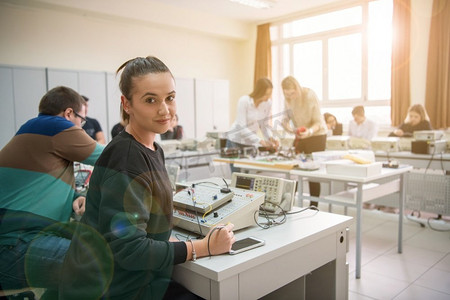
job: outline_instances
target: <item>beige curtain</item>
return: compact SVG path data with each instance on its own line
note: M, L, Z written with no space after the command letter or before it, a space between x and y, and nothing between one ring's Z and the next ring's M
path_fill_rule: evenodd
M425 106L430 118L432 126L437 129L442 128L446 128L450 126L450 0L434 0L433 4L428 54L427 79Z
M408 109L410 105L410 29L411 11L410 0L393 0L393 19L392 23L393 27L392 56L391 83L391 122L393 126L398 126L403 122L407 114Z
M257 34L256 47L255 60L254 83L255 84L258 79L264 77L271 79L272 73L272 64L271 49L270 28L270 24L269 23L263 24L257 27Z

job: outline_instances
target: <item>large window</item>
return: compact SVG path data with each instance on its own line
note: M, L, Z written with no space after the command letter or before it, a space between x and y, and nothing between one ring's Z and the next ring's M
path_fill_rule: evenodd
M297 78L301 85L313 89L320 99L323 112L330 112L336 115L339 121L345 125L352 119L351 110L355 105L364 105L367 117L383 125L389 125L390 107L391 33L392 21L392 0L375 0L371 1L361 0L361 2L337 9L307 15L276 23L271 26L273 68L273 77L274 83L280 83L285 76L292 75ZM274 85L274 99L283 99L281 88L279 84ZM281 112L284 108L284 101L274 101L274 113Z

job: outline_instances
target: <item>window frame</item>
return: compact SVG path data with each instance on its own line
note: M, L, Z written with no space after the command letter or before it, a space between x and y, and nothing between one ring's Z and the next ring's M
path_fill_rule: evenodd
M294 68L293 50L295 44L320 40L322 43L322 61L323 65L322 70L322 98L320 99L321 109L340 107L352 107L358 105L362 105L366 107L373 106L390 106L391 99L380 99L368 100L369 84L369 75L368 36L369 14L369 3L376 0L358 0L338 5L328 6L323 8L312 10L275 22L271 23L271 33L276 33L277 38L272 40L272 50L277 46L278 60L273 64L281 67L272 68L272 75L274 79L281 79L289 75L293 74ZM352 34L361 33L361 98L329 100L329 90L328 69L329 65L328 56L328 39ZM289 23L299 19L307 18L350 8L359 6L362 8L362 24L354 25L300 36L283 38L283 24ZM283 46L287 44L289 47L289 70L283 70ZM278 99L283 99L283 95L280 87L274 87L274 94ZM283 110L284 104L280 104L279 110Z

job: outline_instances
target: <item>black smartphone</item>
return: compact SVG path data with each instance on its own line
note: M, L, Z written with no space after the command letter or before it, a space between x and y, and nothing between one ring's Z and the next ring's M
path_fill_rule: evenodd
M232 246L231 251L230 249L229 254L237 254L257 247L261 246L265 244L264 240L259 239L254 237L248 237L236 241Z

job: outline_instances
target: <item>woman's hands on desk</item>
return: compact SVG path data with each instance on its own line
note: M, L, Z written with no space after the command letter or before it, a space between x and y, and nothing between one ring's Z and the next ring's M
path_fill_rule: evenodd
M265 147L269 149L275 149L273 150L277 151L279 147L279 141L272 138L268 139L270 140L261 140L260 143L263 147Z
M233 232L234 224L230 223L224 226L217 226L211 230L203 240L208 251L208 255L216 255L220 254L227 253L231 250L232 245L236 240Z
M84 196L80 196L74 200L72 205L73 211L74 211L76 215L82 216L84 214L85 210L86 199Z
M202 240L196 240L191 242L186 242L188 252L187 256L187 260L193 260L193 251L192 247L194 247L197 258L206 256L217 255L227 253L231 250L232 245L236 240L233 232L234 224L230 223L226 225L220 225L213 228L210 231Z
M399 129L395 129L393 132L393 134L399 137L402 137L404 134L403 130Z

